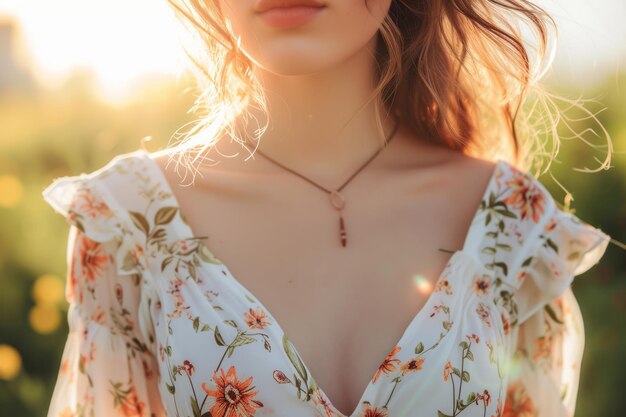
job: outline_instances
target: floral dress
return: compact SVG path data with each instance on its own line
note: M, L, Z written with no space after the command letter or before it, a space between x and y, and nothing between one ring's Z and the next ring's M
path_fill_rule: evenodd
M138 151L118 156L94 173L56 179L42 195L70 224L66 297L70 305L68 320L70 328L47 417L210 417L278 416L282 417L501 417L564 417L574 415L584 338L582 315L570 287L573 277L588 270L602 258L611 237L556 206L546 188L534 177L499 159L460 250L454 251L424 305L375 370L355 409L347 416L335 408L269 310L239 282L186 223L166 178L150 153Z

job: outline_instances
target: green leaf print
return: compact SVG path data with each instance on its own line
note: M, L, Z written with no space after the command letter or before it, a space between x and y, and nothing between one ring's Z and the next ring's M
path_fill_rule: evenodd
M248 336L243 333L239 333L231 344L232 347L242 346L248 344L253 343L257 340L253 338Z
M230 325L231 326L235 328L238 328L237 322L231 319L226 319L228 320L223 320L223 322Z
M190 401L193 412L194 417L201 417L200 410L197 401L191 395L190 400Z
M228 346L227 350L226 351L227 357L230 358L234 352L235 348L234 346Z
M220 260L214 256L208 248L201 242L199 242L198 250L198 254L200 258L201 259L205 262L219 265L222 264Z
M220 346L225 346L226 344L219 330L218 326L216 326L215 329L214 335L216 343Z
M139 229L143 231L146 236L148 236L149 235L150 227L148 222L146 218L140 213L132 211L128 211L131 216L133 222Z
M163 228L156 228L152 233L150 237L150 239L155 240L162 239L166 237L167 233L165 229Z
M546 312L552 320L560 324L564 324L564 322L560 319L558 317L555 312L550 305L551 304L546 304L544 308Z
M155 225L164 225L169 223L172 221L178 210L177 207L161 207L155 215L154 220Z
M296 352L291 343L283 332L282 342L283 348L289 359L300 376L304 381L308 381L308 375L305 367L299 356Z
M546 239L545 244L549 246L551 248L558 254L558 245L555 244L551 239L547 238Z
M470 392L467 397L466 401L468 404L473 402L476 398L476 393L474 392Z
M533 257L534 256L532 256L528 257L522 264L522 267L526 267L529 266L532 261Z
M294 378L295 384L297 391L297 395L298 399L301 399L301 382L299 378L294 374Z
M506 264L507 263L501 262L494 262L494 266L495 265L501 268L504 275L508 275L508 268Z
M503 216L511 218L516 218L518 217L514 213L507 209L503 210L495 210L497 213Z
M575 251L571 253L567 256L567 258L569 261L574 261L580 258L581 257L581 253L579 251Z
M133 256L132 252L128 251L127 253L126 251L122 264L122 270L125 271L133 271L137 264L135 259Z
M162 273L168 265L174 260L174 257L172 256L168 256L170 257L167 257L162 261L161 268Z

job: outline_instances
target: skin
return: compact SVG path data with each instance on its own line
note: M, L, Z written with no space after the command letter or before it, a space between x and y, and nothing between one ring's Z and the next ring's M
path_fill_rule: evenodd
M375 371L429 297L416 288L414 278L418 274L434 285L451 255L437 249L460 250L493 168L493 163L472 158L442 147L426 143L401 126L390 145L342 190L347 202L344 214L348 236L348 247L341 248L338 235L338 216L324 192L259 156L246 160L249 155L238 143L222 139L209 156L220 161L219 165L203 167L193 186L182 186L167 153L153 155L164 172L195 235L209 237L206 244L244 286L258 298L279 323L334 406L345 415L351 415ZM242 48L255 62L268 94L271 124L257 149L328 188L338 187L380 147L380 134L376 128L373 105L366 108L341 129L372 90L373 51L377 30L390 5L390 0L369 1L369 11L363 0L328 0L326 9L315 20L300 28L283 30L268 27L254 14L254 1L228 0L219 5L240 37ZM394 121L381 115L386 134L392 131Z

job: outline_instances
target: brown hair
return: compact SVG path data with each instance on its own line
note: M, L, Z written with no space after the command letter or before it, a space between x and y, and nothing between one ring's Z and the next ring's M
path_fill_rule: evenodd
M580 99L570 100L548 93L537 83L551 64L550 39L555 46L557 30L555 22L545 10L527 0L392 0L391 7L380 28L376 53L377 71L377 85L371 97L397 115L416 135L470 155L485 159L505 159L523 169L538 166L535 158L541 156L556 156L559 146L557 127L561 113L554 99L561 99L598 121L582 104ZM177 131L173 137L180 148L191 152L178 155L194 162L225 132L237 139L230 126L235 117L244 116L247 106L255 105L266 111L263 90L254 76L253 64L240 49L236 37L225 24L216 2L197 0L168 0L176 15L194 38L195 51L184 48L190 59L201 91L192 110L204 110L204 114L191 129L184 132ZM529 46L522 39L522 28L534 36L536 57L531 58ZM551 152L546 152L542 135L548 135L555 139ZM599 123L608 140L609 152L603 168L610 162L611 143L609 134ZM555 37L550 38L552 28Z

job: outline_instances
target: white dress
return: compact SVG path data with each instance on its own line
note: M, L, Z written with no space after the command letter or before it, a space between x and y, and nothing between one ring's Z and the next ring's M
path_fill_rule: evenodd
M67 294L70 330L47 417L113 417L117 416L222 417L273 416L288 417L444 417L448 416L481 417L564 417L573 415L584 342L583 320L570 287L572 279L600 261L611 237L558 207L540 181L502 160L497 163L461 249L453 253L423 308L417 313L398 341L392 341L351 415L344 416L333 405L269 310L236 279L200 238L194 237L159 166L146 151L122 154L94 173L56 179L44 192L45 199L72 225L68 250Z

